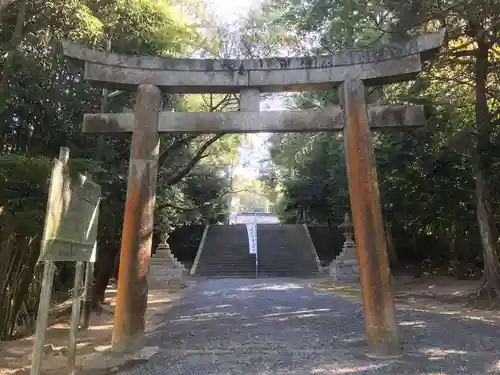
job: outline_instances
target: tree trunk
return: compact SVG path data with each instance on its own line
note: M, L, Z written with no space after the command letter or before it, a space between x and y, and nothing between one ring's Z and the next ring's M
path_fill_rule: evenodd
M413 255L414 259L418 259L418 254L417 237L417 229L414 229L412 232L412 245Z
M451 261L450 263L452 267L452 273L455 278L460 279L463 275L463 269L459 254L457 249L456 242L456 228L453 224L449 230L445 230L445 237L448 244L450 255Z
M10 77L15 59L18 47L22 39L25 19L28 4L28 0L21 0L19 5L19 9L16 20L16 23L13 35L10 41L10 47L5 60L3 68L2 75L0 83L0 89L3 94L8 86L8 81Z
M477 216L483 250L484 265L483 272L483 280L484 282L483 289L488 289L486 295L495 297L500 294L500 265L496 249L496 241L497 237L495 223L491 207L489 191L486 183L481 172L477 170L476 175L476 188L477 210Z
M490 142L490 116L487 98L487 86L489 47L485 39L484 33L477 33L476 40L478 46L476 54L475 69L475 112L477 131L478 134L476 148L475 146L472 153L474 173L476 184L477 217L483 249L484 263L483 276L484 284L482 290L490 297L495 297L500 294L500 265L497 254L496 243L498 237L492 210L489 183L489 173L491 161L486 151Z
M105 296L105 292L112 274L115 264L115 260L119 253L119 244L113 244L107 246L103 248L99 255L98 259L96 263L95 276L95 283L93 299L92 299L95 304L104 302Z
M114 259L113 268L112 272L111 273L111 277L114 277L117 281L119 277L119 273L120 255L120 251L118 251ZM120 244L120 248L121 250L121 246ZM109 284L109 279L108 282Z
M153 255L157 253L156 252L158 245L162 242L161 233L158 231L153 231L152 242L151 254Z
M387 244L388 254L391 269L398 269L400 268L400 264L396 250L395 250L393 238L391 228L387 225L385 225L385 232Z

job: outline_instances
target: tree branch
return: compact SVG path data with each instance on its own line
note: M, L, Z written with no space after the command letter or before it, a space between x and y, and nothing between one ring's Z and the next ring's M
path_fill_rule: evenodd
M225 191L219 195L215 198L206 202L199 206L193 207L182 207L174 205L175 204L166 203L156 206L156 210L161 210L167 208L172 208L179 211L185 211L183 212L196 210L210 205L217 201L222 199L225 195L230 194L235 194L240 192L247 191L247 189L243 189L234 191L229 190Z
M472 49L474 50L466 50L458 51L451 53L446 54L451 57L475 57L477 53L477 49Z
M158 162L158 166L161 167L165 162L170 154L185 145L192 141L198 137L198 135L190 135L177 141L172 145L166 149L160 154ZM213 112L224 109L230 102L231 98L231 94L227 94L215 105L213 105L213 94L210 94L210 105L207 101L205 97L202 97L206 105L210 107L209 111Z
M162 152L159 157L158 164L159 169L165 162L168 158L171 153L179 149L183 146L187 146L189 142L190 142L197 138L199 136L197 135L189 135L177 141L176 141L169 147Z
M202 96L202 98L206 106L207 105L209 108L209 112L214 112L219 111L220 107L224 105L222 104L225 104L227 100L231 98L231 94L226 94L215 106L213 103L213 94L210 94L210 103L208 103L206 97Z
M167 185L174 185L181 181L191 170L203 157L205 152L209 147L223 136L226 134L224 133L220 133L211 138L207 141L199 148L194 156L188 164L175 175L172 177L167 179L166 182Z

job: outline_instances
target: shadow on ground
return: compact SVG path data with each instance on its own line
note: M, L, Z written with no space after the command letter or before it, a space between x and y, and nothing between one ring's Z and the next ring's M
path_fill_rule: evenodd
M398 360L373 360L365 356L367 344L364 332L362 308L358 302L315 290L288 280L207 280L190 290L180 304L161 317L163 321L147 338L147 345L160 346L160 353L127 374L195 374L231 374L422 374L435 375L500 373L500 327L494 323L408 309L398 311L398 317L403 354Z

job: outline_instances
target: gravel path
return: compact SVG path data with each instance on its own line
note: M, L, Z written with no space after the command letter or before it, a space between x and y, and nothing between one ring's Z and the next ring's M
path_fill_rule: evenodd
M225 375L248 374L262 375L385 374L416 374L440 375L463 374L500 374L500 327L491 323L424 312L400 311L398 315L404 355L397 360L371 360L364 355L367 343L364 334L362 307L358 303L337 296L317 291L290 280L257 280L229 279L204 281L187 292L182 302L163 316L165 322L148 335L147 345L160 347L160 352L145 363L126 374L133 375Z

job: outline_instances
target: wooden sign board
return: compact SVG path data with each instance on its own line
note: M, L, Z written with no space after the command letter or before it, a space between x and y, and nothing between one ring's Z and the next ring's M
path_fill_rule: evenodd
M44 231L39 261L74 261L95 262L99 203L101 195L101 187L81 174L71 176L68 169L60 160L55 160L51 178Z

